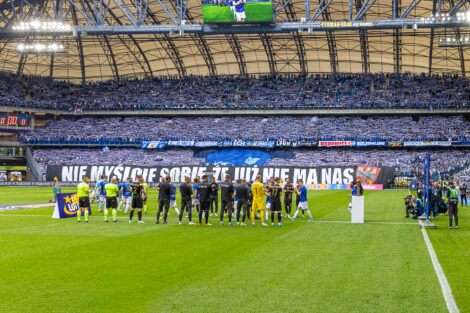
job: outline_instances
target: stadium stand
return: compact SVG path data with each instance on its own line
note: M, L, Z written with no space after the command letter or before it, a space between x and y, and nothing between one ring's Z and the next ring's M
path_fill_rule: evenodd
M444 116L434 116L422 117L417 120L410 117L370 117L366 119L359 117L327 117L323 118L313 117L246 117L218 117L170 118L136 117L81 118L62 118L48 120L45 126L23 136L24 142L33 144L50 143L60 144L71 143L107 144L111 143L138 144L144 140L161 140L165 139L196 140L251 139L263 140L274 139L281 139L346 140L354 139L365 140L447 140L470 141L470 123L461 116L448 117Z
M203 109L207 108L228 109L240 108L253 109L286 108L290 109L311 108L423 108L431 110L435 108L467 108L470 94L470 81L464 77L452 74L432 75L406 73L402 74L349 74L313 74L305 78L300 76L288 75L251 77L221 76L216 77L190 76L183 78L165 76L151 79L134 79L114 81L90 82L83 86L36 76L19 76L3 71L0 75L0 104L6 106L63 109L68 110L75 108L91 110L184 109Z

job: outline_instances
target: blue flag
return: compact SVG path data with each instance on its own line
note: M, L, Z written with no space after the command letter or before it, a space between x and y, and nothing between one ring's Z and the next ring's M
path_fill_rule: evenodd
M70 193L58 193L55 207L54 212L52 218L60 218L60 219L64 218L77 217L77 213L79 210L79 199L78 194ZM89 206L88 211L90 216L92 214L91 210L91 206ZM84 216L84 212L81 212L81 215Z

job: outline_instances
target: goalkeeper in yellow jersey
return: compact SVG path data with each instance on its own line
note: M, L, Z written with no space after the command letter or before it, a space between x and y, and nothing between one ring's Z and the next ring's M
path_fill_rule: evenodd
M261 215L262 226L269 226L263 221L265 220L264 213L264 195L265 193L264 186L261 182L261 177L262 176L258 175L255 182L251 185L251 192L253 196L252 212L251 215L252 221L252 225L255 226L255 217L256 211L259 211Z

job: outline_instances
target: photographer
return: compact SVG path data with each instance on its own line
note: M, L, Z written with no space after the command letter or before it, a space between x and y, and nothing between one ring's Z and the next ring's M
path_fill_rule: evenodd
M415 196L413 195L411 199L411 201L413 208L413 219L416 219L423 214L424 211L423 206L423 202Z
M410 194L409 196L408 196L404 198L405 202L406 214L405 218L409 218L410 217L409 214L414 212L414 209L411 201L412 197Z

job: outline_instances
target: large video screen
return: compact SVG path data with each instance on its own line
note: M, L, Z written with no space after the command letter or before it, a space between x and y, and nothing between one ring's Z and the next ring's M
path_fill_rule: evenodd
M254 0L201 0L203 17L204 23L224 23L228 24L247 23L267 23L272 22L273 18L272 7L272 1Z

